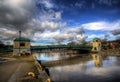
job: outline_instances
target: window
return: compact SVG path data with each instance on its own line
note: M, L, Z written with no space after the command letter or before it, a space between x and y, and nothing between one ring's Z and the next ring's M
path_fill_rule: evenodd
M21 41L20 46L24 47L25 45L26 44L22 42Z
M100 47L100 42L99 45Z
M94 50L97 50L96 46L95 48L94 46Z

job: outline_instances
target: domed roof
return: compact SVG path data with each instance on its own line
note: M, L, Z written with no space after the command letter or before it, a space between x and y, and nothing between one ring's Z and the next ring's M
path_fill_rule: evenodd
M94 38L93 41L100 40L101 41L99 38Z
M21 41L26 42L30 42L30 39L22 37L18 38L17 38L13 41Z

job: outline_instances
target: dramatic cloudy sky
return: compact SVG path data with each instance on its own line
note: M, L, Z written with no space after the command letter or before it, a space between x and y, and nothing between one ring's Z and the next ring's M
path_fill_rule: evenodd
M14 40L18 35L18 31L21 30L22 32L22 36L25 37L29 38L32 40L32 44L41 44L60 43L66 43L70 41L80 42L85 41L83 40L89 41L96 37L103 39L107 37L109 41L110 40L114 40L116 37L120 36L120 0L0 0L0 41L10 42Z

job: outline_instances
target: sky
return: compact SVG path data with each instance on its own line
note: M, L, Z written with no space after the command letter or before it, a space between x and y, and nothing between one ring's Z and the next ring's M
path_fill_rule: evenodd
M79 43L83 42L84 41L92 41L93 38L97 37L101 39L115 40L116 38L120 36L120 0L0 0L0 41L4 42L5 43L11 43L12 45L13 40L18 37L19 33L19 31L22 31L22 37L24 37L28 38L32 41L32 45L49 44L56 44L58 43L65 44L72 41Z

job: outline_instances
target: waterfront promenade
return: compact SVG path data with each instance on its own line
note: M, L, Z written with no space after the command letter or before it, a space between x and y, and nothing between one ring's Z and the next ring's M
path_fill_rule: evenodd
M43 82L43 77L45 74L45 72L43 71L41 71L41 75L37 68L35 63L35 59L34 61L33 56L27 56L25 57L16 57L18 58L12 57L4 57L0 58L2 61L0 61L0 82ZM29 73L27 72L31 72L35 73L36 77L34 78L31 76L26 75Z
M36 61L35 56L36 55L26 56L14 56L11 54L7 56L1 56L0 59L0 82L46 82L47 78L49 78L46 74L46 72L45 71L41 71L39 67L40 67L40 64ZM120 56L120 49L118 48L116 49L109 49L103 50L95 54L99 54L105 56ZM32 72L35 73L36 77L33 78L32 76L28 76L28 74L27 76L28 72ZM60 64L63 64L61 62L64 62L64 64L66 64L65 61L68 61L67 65L68 63L69 65L69 60L58 60L60 61ZM78 61L82 59L81 58L78 60L77 60L73 58L71 59L75 61L76 62L80 62ZM70 60L70 64L74 64L71 62ZM83 61L86 59L82 60ZM90 54L92 54L91 52Z

